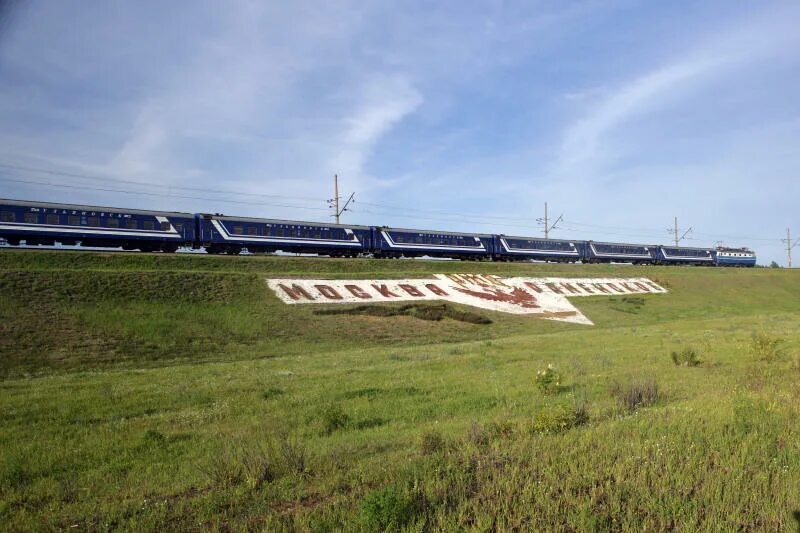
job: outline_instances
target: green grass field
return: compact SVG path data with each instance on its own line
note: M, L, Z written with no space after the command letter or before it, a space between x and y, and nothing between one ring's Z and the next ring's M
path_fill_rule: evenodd
M735 269L314 259L0 250L0 530L105 529L380 530L797 530L794 512L800 509L800 273L781 269ZM286 306L263 283L266 277L395 278L451 272L540 276L646 276L669 289L669 294L628 297L599 296L572 300L596 325L575 325L462 308L492 320L488 325L451 319L424 320L412 313L317 314L320 306Z

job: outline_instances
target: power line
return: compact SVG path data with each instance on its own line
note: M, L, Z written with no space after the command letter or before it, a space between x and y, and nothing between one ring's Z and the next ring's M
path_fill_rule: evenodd
M133 194L154 197L186 199L217 202L246 205L280 207L298 209L326 211L328 209L313 207L295 205L248 201L217 198L181 195L166 193L157 193L153 192L137 191L126 189L116 189L83 185L71 185L48 182L41 182L2 177L0 177L0 182L10 182L61 188L69 189L90 190L94 191Z
M164 188L166 184L160 183L140 181L111 177L112 176L99 176L72 172L58 171L46 169L9 164L0 162L0 168L67 177L72 177L87 180L121 183L142 186ZM166 185L166 188L172 189L210 193L224 194L238 196L251 196L269 198L316 201L325 201L321 198L317 198L294 196L274 195L259 193L245 193L231 190L213 189L175 185Z
M396 206L379 203L359 201L359 206L371 206L385 210L401 212L392 214L397 217L455 222L466 222L532 230L533 224L525 224L524 221L537 222L533 218L521 216L479 215L446 211ZM185 195L168 192L149 192L118 188L99 187L86 185L72 185L12 178L0 177L0 181L60 188L131 194L154 197L187 199L245 205L277 207L325 212L326 208L288 204L228 199L216 197ZM0 162L0 168L88 180L121 183L142 187L157 187L163 191L164 184L54 170L11 164ZM621 236L638 236L653 238L660 231L637 227L610 226L566 220L561 216L560 223L568 226L552 227L547 229L566 229L570 231L582 232L587 230L569 226L578 226L592 229L593 233ZM322 198L265 194L261 193L245 193L231 190L211 189L174 185L167 185L167 191L180 190L253 198L278 199L324 202ZM784 240L775 238L693 232L696 235L711 239L717 238L775 243ZM448 218L412 215L408 212L441 215ZM524 222L519 224L495 222L500 220ZM695 240L685 233L679 240ZM623 232L600 231L604 229L615 229ZM373 214L386 214L373 211L362 211ZM652 231L652 235L640 233L643 231Z

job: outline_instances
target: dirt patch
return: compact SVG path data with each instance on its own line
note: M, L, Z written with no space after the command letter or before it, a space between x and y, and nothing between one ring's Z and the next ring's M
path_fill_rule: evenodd
M439 321L445 318L475 324L491 324L492 320L482 315L457 309L447 304L406 304L408 305L396 306L365 305L334 309L322 309L314 311L314 315L361 315L377 317L408 316L430 321Z

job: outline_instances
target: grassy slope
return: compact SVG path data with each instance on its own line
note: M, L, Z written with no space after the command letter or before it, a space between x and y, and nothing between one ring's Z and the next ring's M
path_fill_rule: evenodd
M338 527L371 529L391 521L409 528L513 527L530 528L792 528L791 510L800 508L800 435L795 422L799 410L800 274L788 271L606 266L477 264L469 263L28 252L0 252L0 373L0 529L31 529L68 526L146 528L215 526L324 529ZM439 272L478 272L510 275L647 276L669 287L670 294L644 297L644 306L605 296L575 300L597 326L587 327L488 313L493 325L422 321L411 317L315 316L311 306L284 306L267 290L262 278L274 276L377 277L421 276ZM613 384L655 378L662 394L656 405L627 412L608 394ZM550 362L565 376L561 393L548 396L537 391L532 378ZM695 368L675 367L668 353L687 346L697 349L704 364ZM577 428L561 428L558 422L578 404L586 404L590 422ZM753 346L752 334L784 339L776 358Z

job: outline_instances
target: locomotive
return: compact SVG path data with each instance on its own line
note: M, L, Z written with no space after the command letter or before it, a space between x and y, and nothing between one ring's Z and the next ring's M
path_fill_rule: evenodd
M455 232L242 217L198 213L172 212L0 199L0 236L10 245L72 245L121 248L127 250L174 252L182 247L201 248L212 254L238 254L244 250L254 253L282 252L315 254L334 257L372 256L377 258L434 257L467 260L515 261L526 260L561 262L733 266L753 267L756 263L756 253L746 248L707 248L557 239L493 234Z

